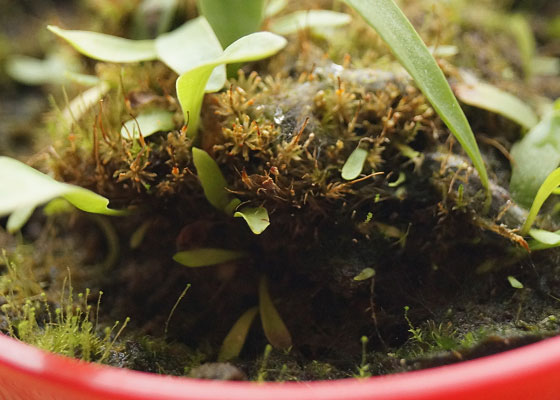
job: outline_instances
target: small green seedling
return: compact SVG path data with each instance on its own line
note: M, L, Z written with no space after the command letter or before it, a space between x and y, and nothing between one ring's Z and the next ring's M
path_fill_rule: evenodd
M234 359L239 356L244 345L251 325L258 313L258 307L253 307L242 314L242 315L235 323L227 335L223 342L219 352L218 359L219 362L225 362Z
M193 162L206 197L213 206L229 215L236 217L240 217L244 219L253 233L258 234L262 233L269 225L270 221L267 210L263 207L244 207L236 211L241 202L240 200L232 196L227 190L227 183L216 162L208 153L203 150L194 147L192 150L193 154Z
M350 155L344 165L342 169L341 174L342 178L346 180L353 180L357 178L362 172L366 159L368 155L368 151L358 146Z

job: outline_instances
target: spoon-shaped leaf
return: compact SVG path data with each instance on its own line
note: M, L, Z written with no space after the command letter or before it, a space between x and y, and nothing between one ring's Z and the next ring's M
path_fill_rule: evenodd
M487 173L473 133L468 122L443 73L418 34L402 12L392 0L344 0L351 6L373 27L388 45L396 57L413 78L417 85L462 146L470 158L479 174L481 182L485 188L489 187Z
M229 192L226 189L227 183L216 162L206 151L193 147L192 151L193 155L193 162L197 171L197 175L200 181L207 199L214 207L221 210L225 210L231 200Z
M58 197L62 197L81 210L93 213L111 215L122 215L127 212L107 208L109 200L89 190L76 186L59 182L17 160L6 157L0 157L0 217L17 211L23 213L24 210L38 206Z
M245 207L234 213L234 217L240 217L244 219L247 223L252 232L257 235L261 233L270 225L270 221L268 213L265 207L258 207L254 208L250 207Z
M134 119L125 122L121 130L121 136L126 139L137 139L140 132L144 138L161 131L169 131L175 129L175 124L173 120L173 113L163 110L153 110L139 115Z
M281 349L289 349L292 345L292 341L290 333L273 303L269 293L267 279L262 277L259 284L259 307L262 324L265 335L271 345L276 348Z
M179 263L188 267L202 267L215 265L224 263L229 261L233 261L242 258L246 256L246 252L215 248L202 248L198 249L188 250L176 253L173 257L174 260Z
M357 147L350 155L344 165L341 172L342 178L346 180L352 180L358 177L361 173L368 154L367 150Z
M205 17L199 17L185 23L180 27L171 32L158 36L155 41L155 45L158 57L163 62L180 75L181 74L200 65L213 60L221 55L223 51L219 41ZM206 88L207 91L216 91L221 89L225 83L226 79L226 75L225 66L219 66L214 69Z
M302 10L275 19L270 22L269 31L282 35L286 35L296 33L300 30L308 28L330 28L342 26L348 24L351 20L351 16L347 14L328 10Z
M455 88L455 92L458 98L464 103L499 114L514 121L525 128L530 129L538 123L538 118L531 108L514 95L501 90L494 86L480 82L474 82L472 83L458 84Z
M205 88L212 72L215 67L223 64L245 62L253 61L268 57L276 53L286 45L286 39L280 36L267 32L258 32L253 34L243 37L230 45L220 56L212 61L195 68L181 75L178 79L176 84L177 88L177 94L186 120L189 121L188 133L190 137L194 137L198 129L200 118L200 114Z
M76 30L65 30L52 25L47 28L52 32L64 39L81 53L89 57L102 61L120 63L136 62L152 60L157 58L156 48L153 40L131 40L100 33Z
M535 240L528 243L529 244L531 251L547 249L550 248L560 246L560 231L552 232L544 230L534 228L529 230L529 235Z
M560 165L560 101L557 101L553 109L545 115L541 122L528 132L521 141L515 143L511 150L511 155L514 161L512 168L512 174L510 184L510 191L514 200L524 207L529 207L541 185L552 171Z
M244 345L250 327L258 312L258 307L252 307L244 313L242 315L235 323L227 335L223 342L219 352L218 359L219 362L223 362L231 360L239 356Z

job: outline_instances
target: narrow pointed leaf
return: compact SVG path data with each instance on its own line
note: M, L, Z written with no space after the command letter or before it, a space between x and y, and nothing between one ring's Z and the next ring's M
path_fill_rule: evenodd
M156 48L153 40L132 40L94 32L75 30L65 30L55 26L48 26L49 30L65 40L81 53L96 60L119 63L126 63L153 60L157 58Z
M272 20L269 27L270 31L282 35L286 35L296 33L302 29L325 28L332 28L342 26L348 24L351 20L351 16L347 14L328 10L302 10Z
M188 133L190 137L194 137L198 129L200 118L200 114L205 88L214 68L219 65L231 63L246 62L253 61L271 56L283 48L286 44L286 40L280 36L267 32L258 32L242 38L233 43L217 58L213 61L195 68L181 75L178 79L176 85L178 98L185 116L185 121L189 120Z
M199 249L187 250L176 253L173 258L177 262L188 267L202 267L216 265L246 257L246 252L223 249L213 248L201 248Z
M229 192L226 189L227 183L216 162L206 151L193 147L193 161L200 181L207 199L214 207L220 210L225 210L231 200Z
M490 111L501 115L512 120L527 129L533 128L538 122L538 118L532 109L517 97L511 94L501 90L494 86L480 82L460 84L455 87L455 92L460 100L466 104Z
M223 50L217 37L205 17L199 17L189 21L173 31L159 36L155 41L155 45L158 58L172 69L179 75L200 65L211 61L217 58L222 54ZM225 83L226 79L226 75L225 66L221 65L216 67L213 71L206 87L206 91L216 91L221 89Z
M252 307L244 313L242 315L235 323L224 340L220 349L218 357L218 362L225 362L234 359L239 356L244 345L251 325L255 318L258 312L258 307Z
M6 157L0 157L0 216L7 215L19 210L38 206L55 198L62 197L81 210L93 213L111 215L124 215L125 211L114 210L107 207L109 200L89 190L76 186L59 182L19 161Z
M264 332L267 339L272 346L279 349L289 349L292 345L292 341L290 333L273 303L269 293L267 279L263 277L260 281L259 286L259 310Z
M173 113L163 110L153 110L139 115L134 119L127 121L123 126L121 130L121 136L126 139L137 139L140 132L143 137L147 137L157 132L165 131L167 132L172 130L176 127L173 118Z
M488 189L489 185L486 170L473 133L468 122L443 73L418 34L402 12L392 0L344 0L351 6L373 27L388 45L396 57L413 78L417 85L424 94L467 153L479 174L482 185Z
M350 155L344 165L341 172L342 178L346 180L352 180L358 177L361 173L368 154L367 150L357 147Z
M263 232L270 224L269 216L266 208L262 207L258 207L254 208L250 207L245 207L238 211L234 213L234 217L240 217L244 219L247 223L252 232L257 235Z

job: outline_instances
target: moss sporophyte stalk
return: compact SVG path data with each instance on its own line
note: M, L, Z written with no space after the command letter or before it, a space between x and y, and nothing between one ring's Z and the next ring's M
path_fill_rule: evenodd
M559 158L555 157L559 92L541 93L537 82L546 78L527 68L526 56L542 50L554 58L553 33L543 33L549 17L526 10L527 19L504 4L409 1L401 9L391 0L349 0L308 10L296 2L252 0L248 2L200 0L197 6L165 1L148 13L146 0L128 8L119 3L111 12L92 3L94 24L60 20L48 27L50 51L67 53L69 73L50 81L65 83L64 95L54 86L53 109L39 134L49 139L30 157L0 157L0 211L6 231L0 229L0 247L5 249L0 284L0 329L13 337L61 354L141 370L206 378L295 380L361 377L459 361L556 334L559 296L555 250L540 251L560 245L556 198ZM19 58L10 61L13 78L25 81L26 65L56 75L51 62ZM535 24L541 49L526 45L535 42L528 21Z

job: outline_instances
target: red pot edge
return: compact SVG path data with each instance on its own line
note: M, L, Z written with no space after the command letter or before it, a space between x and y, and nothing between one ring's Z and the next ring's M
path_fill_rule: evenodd
M429 400L451 399L460 400L483 399L520 399L537 398L541 400L558 399L560 395L560 336L499 354L451 365L419 371L362 379L349 379L329 381L290 383L219 382L164 376L87 363L45 352L0 334L0 382L10 379L11 387L24 387L26 391L31 388L44 394L44 398L71 399L78 394L85 399L126 400L279 400Z

